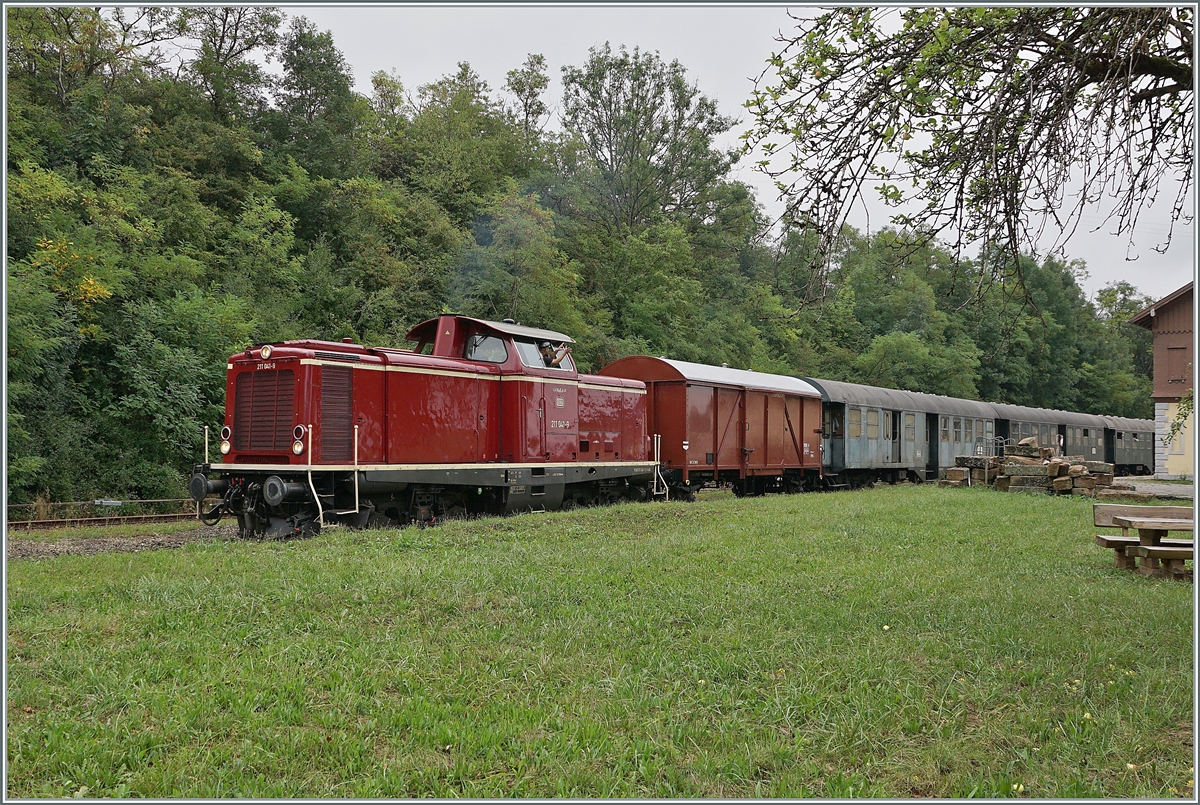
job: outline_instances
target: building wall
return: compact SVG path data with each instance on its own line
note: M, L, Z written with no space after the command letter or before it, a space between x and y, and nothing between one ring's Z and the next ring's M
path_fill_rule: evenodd
M1171 444L1165 445L1163 441L1167 433L1169 425L1174 419L1179 403L1160 403L1155 403L1155 461L1154 474L1156 478L1167 479L1195 479L1195 413L1191 414L1179 434Z
M1165 304L1156 305L1150 324L1154 339L1153 396L1156 402L1176 402L1192 384L1193 304L1193 291L1189 290Z

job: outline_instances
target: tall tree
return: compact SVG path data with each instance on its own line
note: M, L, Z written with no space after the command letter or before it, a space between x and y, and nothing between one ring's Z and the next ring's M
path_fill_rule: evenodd
M1083 208L1106 197L1109 203L1105 224L1132 239L1142 212L1158 198L1163 184L1173 185L1172 223L1185 214L1193 176L1193 8L1173 7L935 8L892 9L840 8L798 22L795 30L777 39L786 47L772 57L748 105L755 118L748 145L761 145L767 156L758 167L775 178L792 217L821 232L826 256L850 208L872 182L886 203L916 210L895 216L895 222L931 238L946 231L957 255L971 242L1003 243L1008 257L991 265L995 273L1021 269L1020 253L1036 253L1046 227L1057 233L1059 246L1077 229Z
M412 187L435 199L462 225L468 225L493 194L502 190L508 178L523 178L528 172L529 159L525 155L522 136L515 122L499 102L492 98L488 84L465 62L459 62L458 72L419 88L411 121L395 144L397 155L394 165L395 175Z
M295 157L298 163L312 174L330 178L347 178L356 174L360 157L356 133L370 113L369 101L353 92L353 76L343 54L335 47L330 31L320 32L312 22L302 16L293 19L280 44L280 59L284 72L275 93L276 108L266 116L267 127L282 152Z
M545 58L540 54L530 54L521 68L508 71L506 75L505 89L516 98L516 117L520 123L528 149L542 128L543 120L550 111L541 97L549 85Z
M254 57L261 53L269 62L279 41L279 28L285 16L276 9L247 7L192 7L183 10L183 29L195 43L193 49L195 56L188 66L189 72L197 78L208 99L214 116L219 122L226 123L245 115L264 100L263 94L269 83L267 75Z
M635 232L652 224L664 215L687 215L698 206L710 187L724 177L736 159L735 153L718 150L713 141L736 123L718 113L716 102L700 93L696 85L687 81L685 68L676 60L666 64L657 53L628 52L623 45L615 54L607 42L602 48L592 48L583 67L564 66L563 125L581 144L586 159L576 178L582 188L584 214L618 232Z

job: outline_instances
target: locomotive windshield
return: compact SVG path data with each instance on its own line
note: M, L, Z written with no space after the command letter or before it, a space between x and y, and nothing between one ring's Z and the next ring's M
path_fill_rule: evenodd
M475 335L468 339L465 351L464 358L468 360L493 363L504 363L508 357L507 349L503 340L494 336Z

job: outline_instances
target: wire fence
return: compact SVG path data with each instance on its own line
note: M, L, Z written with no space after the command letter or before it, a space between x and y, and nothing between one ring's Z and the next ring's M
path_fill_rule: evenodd
M181 520L196 516L196 504L193 499L180 499L132 500L100 499L88 501L52 502L41 500L31 503L6 505L6 522L8 527L14 529L127 522L151 522Z

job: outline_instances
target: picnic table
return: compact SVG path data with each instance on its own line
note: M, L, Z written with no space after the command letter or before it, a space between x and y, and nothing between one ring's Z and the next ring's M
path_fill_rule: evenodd
M1194 531L1194 519L1190 517L1157 517L1142 515L1119 515L1112 518L1113 524L1118 527L1137 531L1139 544L1125 547L1126 557L1140 557L1138 571L1146 575L1180 577L1185 575L1184 560L1194 559L1194 548L1189 540L1185 545L1183 540L1172 540L1170 545L1163 542L1171 531Z
M1192 573L1184 568L1184 560L1193 559L1193 539L1167 536L1172 531L1194 531L1193 511L1192 507L1172 506L1150 506L1111 504L1094 504L1094 525L1104 528L1121 528L1122 536L1096 534L1095 541L1099 546L1114 550L1115 567L1139 571L1146 575L1187 579ZM1137 531L1137 536L1132 536L1131 531Z

